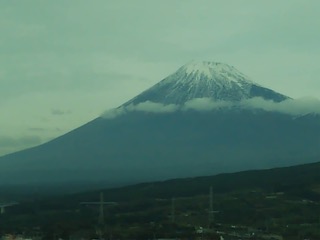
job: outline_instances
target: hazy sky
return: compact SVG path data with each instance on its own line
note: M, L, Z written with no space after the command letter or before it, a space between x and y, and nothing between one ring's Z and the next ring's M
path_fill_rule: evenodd
M294 98L309 96L320 98L320 79L319 75L320 51L320 23L319 19L320 0L265 0L136 0L53 0L0 0L0 155L38 144L60 135L93 119L108 109L116 107L162 79L190 60L209 60L222 62L232 65L258 83Z

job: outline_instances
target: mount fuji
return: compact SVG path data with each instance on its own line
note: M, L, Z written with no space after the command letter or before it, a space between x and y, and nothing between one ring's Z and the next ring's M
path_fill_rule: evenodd
M245 99L256 97L262 97L265 99L279 102L289 98L288 97L261 86L253 82L246 76L233 67L226 64L202 61L204 62L192 62L183 66L174 73L157 84L126 103L123 105L135 104L147 101L155 102L165 104L183 104L190 100L198 98L209 98L215 101L239 101Z
M174 178L199 176L253 169L263 169L320 161L320 117L315 114L293 115L277 111L266 110L262 108L245 107L244 103L259 99L275 105L290 101L291 98L255 83L233 67L225 64L212 62L191 62L181 67L174 73L114 110L117 114L110 117L105 114L78 128L45 144L1 157L0 162L0 183L5 184L43 184L103 182L113 186L117 185ZM217 107L204 109L202 104L209 103Z

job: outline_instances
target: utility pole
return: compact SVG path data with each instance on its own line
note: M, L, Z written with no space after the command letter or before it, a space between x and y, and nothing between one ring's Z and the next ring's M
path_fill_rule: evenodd
M102 191L100 194L100 206L99 213L98 226L98 230L97 232L100 240L104 239L103 238L105 225L104 222L104 196Z
M172 198L171 203L171 217L172 223L175 223L175 198Z
M104 196L102 191L100 194L100 204L99 219L99 223L100 225L104 225Z
M210 186L209 195L209 208L208 223L208 227L211 228L214 221L214 217L213 204L213 190L212 186Z

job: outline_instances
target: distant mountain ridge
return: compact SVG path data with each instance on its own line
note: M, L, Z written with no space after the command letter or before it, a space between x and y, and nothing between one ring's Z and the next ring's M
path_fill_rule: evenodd
M318 190L320 183L320 162L315 163L299 165L289 167L275 168L264 170L255 170L243 171L234 173L220 174L212 176L201 176L192 178L174 179L158 182L153 182L127 186L114 189L108 189L104 190L110 201L122 201L133 198L138 199L165 198L170 199L173 197L192 197L198 195L203 195L207 194L210 187L213 189L214 193L218 194L235 191L253 191L258 189L274 194L281 192L292 195L307 198L318 201L320 200L320 194ZM95 200L101 191L86 192L72 195L73 200L79 198L78 201L82 199L88 199ZM320 160L320 156L316 159Z
M0 183L41 183L46 184L80 182L105 182L113 186L166 179L210 175L221 173L296 165L315 161L320 154L320 122L318 116L308 115L295 117L287 114L259 109L221 108L205 111L165 111L159 114L154 111L130 111L113 118L100 117L66 134L40 146L4 156L0 158ZM234 68L224 64L208 62L188 63L174 73L157 84L121 106L124 107L136 106L147 102L151 102L166 106L171 104L180 106L195 99L209 99L217 101L239 102L257 97L268 100L274 103L281 102L291 98L256 84Z

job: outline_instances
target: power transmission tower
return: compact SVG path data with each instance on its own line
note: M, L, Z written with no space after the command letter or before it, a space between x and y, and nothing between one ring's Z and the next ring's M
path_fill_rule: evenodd
M116 202L105 202L103 192L100 192L100 200L96 202L82 202L79 204L87 206L93 205L91 206L97 206L99 209L98 223L96 227L96 232L99 238L100 239L104 239L103 237L105 234L105 228L106 228L105 224L104 207L107 206L115 206L119 204ZM110 239L112 238L110 235Z

